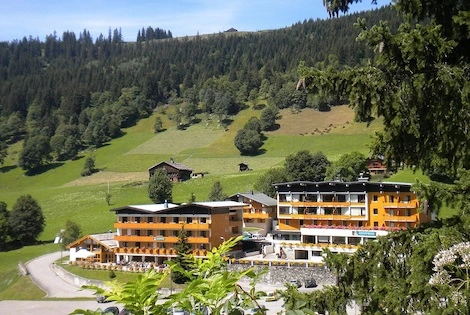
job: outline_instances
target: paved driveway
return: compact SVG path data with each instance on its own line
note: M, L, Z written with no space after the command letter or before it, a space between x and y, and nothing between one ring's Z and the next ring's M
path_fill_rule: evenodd
M58 252L53 253L41 256L27 263L26 266L31 278L42 290L46 292L46 297L51 298L57 298L94 297L92 290L80 290L80 288L64 280L54 272L51 266L56 260L60 259L62 253ZM68 253L63 254L68 256Z

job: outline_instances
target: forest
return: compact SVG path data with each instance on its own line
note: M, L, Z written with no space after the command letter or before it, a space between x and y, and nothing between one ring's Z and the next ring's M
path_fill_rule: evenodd
M184 103L175 116L175 124L183 125L182 118L189 124L197 111L217 115L220 122L228 115L236 114L244 102L255 99L260 95L269 99L271 104L280 108L307 105L305 93L295 91L295 84L298 79L297 68L301 60L310 65L343 67L361 64L372 56L372 51L362 44L355 41L359 31L352 26L360 15L373 25L383 18L396 26L400 23L397 15L390 7L330 20L304 20L284 29L247 33L227 32L203 36L172 38L172 32L150 27L138 32L135 42L124 42L118 28L93 40L86 29L78 35L66 31L60 37L56 33L46 36L45 42L30 37L0 44L0 156L5 157L7 145L25 139L19 165L31 174L51 160L67 160L75 157L80 150L92 147L99 147L111 139L121 135L121 129L135 124L140 118L149 116L158 106ZM320 106L330 100L309 100L310 106Z

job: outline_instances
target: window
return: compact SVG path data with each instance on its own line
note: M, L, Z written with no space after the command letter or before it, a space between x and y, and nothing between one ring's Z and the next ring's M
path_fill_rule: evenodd
M410 195L406 195L405 198L405 202L407 203L411 201L411 196Z
M193 222L193 218L191 217L187 217L186 219L186 223L189 224L191 224Z
M332 220L328 220L328 226L332 226Z
M186 231L187 237L193 237L193 231Z
M411 210L410 209L406 209L406 216L411 216Z
M139 236L141 235L141 231L139 230L136 230L135 232L136 234L134 235Z
M358 227L362 227L363 226L363 222L362 221L358 221Z
M202 237L206 237L207 236L207 232L205 231L200 231L200 236Z
M392 203L394 202L394 197L395 196L391 195L389 197L389 202Z
M378 222L375 222L373 223L375 228L376 227L378 226Z
M147 222L149 223L153 223L153 217L148 217Z
M313 220L313 225L318 225L318 221L317 220Z
M203 217L201 219L200 217L200 221L202 224L206 224L207 222L207 218Z
M166 223L166 217L161 217L160 219L160 223Z
M140 223L141 222L141 218L139 217L135 217L135 222Z
M304 224L304 220L300 220L299 223L300 226L303 226Z
M177 217L173 217L173 223L179 223L179 218Z
M147 236L152 236L152 230L147 230Z
M373 214L376 215L378 215L378 209L376 208L373 209Z
M141 244L140 242L136 242L135 245L135 247L140 248Z
M166 235L166 231L164 230L162 230L160 234L161 236L165 237Z
M175 230L172 232L173 236L178 237L179 235L179 231L177 230Z
M128 223L128 217L122 217L122 222L126 223L127 221Z
M373 201L376 202L378 201L378 196L377 195L373 195Z

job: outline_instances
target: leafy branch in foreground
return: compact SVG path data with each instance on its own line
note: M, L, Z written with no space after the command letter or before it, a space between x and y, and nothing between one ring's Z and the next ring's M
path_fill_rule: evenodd
M227 254L241 241L243 237L228 239L217 248L213 248L207 255L206 259L200 259L188 254L184 259L191 263L185 266L191 268L186 270L179 263L168 261L170 269L163 274L152 270L138 276L135 280L122 285L115 282L108 283L110 290L104 290L95 286L83 286L84 289L95 289L97 294L104 295L108 300L117 302L136 315L144 315L167 314L168 309L175 307L201 315L206 309L211 314L219 314L223 313L232 315L243 314L242 310L260 306L256 300L266 293L255 290L255 285L263 272L256 274L252 268L241 271L227 270ZM179 272L189 279L185 288L181 291L171 295L162 303L159 290L165 277L170 277L170 272ZM98 311L84 310L76 310L71 314L80 314L87 315L102 314ZM250 279L249 288L244 288L239 282L245 277Z

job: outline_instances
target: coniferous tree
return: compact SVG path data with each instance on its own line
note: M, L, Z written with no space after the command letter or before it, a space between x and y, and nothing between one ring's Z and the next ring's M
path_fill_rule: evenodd
M85 161L84 166L81 172L81 176L89 176L93 174L96 171L95 166L95 158L92 156L88 156Z
M223 192L223 188L221 182L219 181L215 181L212 187L208 197L209 201L218 201L225 200L228 196Z
M180 266L184 270L190 270L192 266L189 259L188 260L188 255L191 254L192 250L191 244L188 241L187 231L185 230L183 225L178 235L178 241L175 245L175 249L177 253L177 255L174 260L176 264ZM179 284L183 284L187 282L190 278L182 272L176 271L172 271L172 282Z

